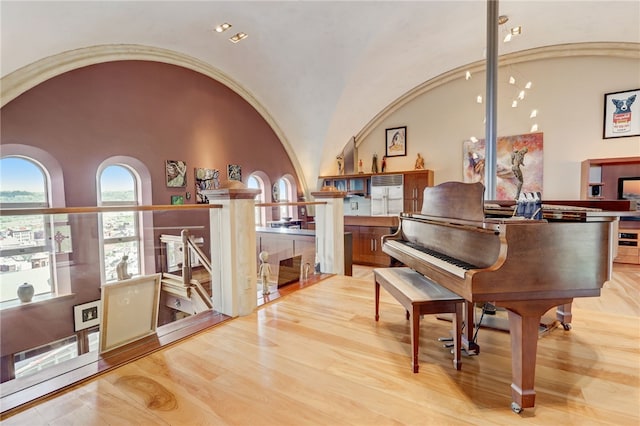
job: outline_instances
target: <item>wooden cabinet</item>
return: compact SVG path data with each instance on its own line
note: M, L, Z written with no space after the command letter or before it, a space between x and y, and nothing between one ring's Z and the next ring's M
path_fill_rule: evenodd
M417 171L393 172L389 172L374 174L363 174L336 176L323 176L319 177L322 186L335 186L338 190L347 192L348 195L361 195L367 197L371 196L371 176L403 174L404 188L404 205L405 211L419 211L421 207L424 188L428 186L433 186L434 182L434 174L433 170L415 170Z
M423 171L405 172L404 175L404 212L419 212L422 208L424 188L433 186L433 170L421 170Z
M580 198L585 200L592 199L601 199L614 200L618 198L618 178L623 177L636 176L640 176L640 157L622 157L618 158L591 159L585 160L581 163L581 179Z
M381 238L384 235L392 234L397 228L398 217L345 216L345 232L351 232L353 241L352 258L353 263L374 266L386 267L391 265L391 257L386 254L382 251Z
M617 255L614 260L616 263L640 264L640 222L629 222L621 221L619 226L618 235L618 240Z

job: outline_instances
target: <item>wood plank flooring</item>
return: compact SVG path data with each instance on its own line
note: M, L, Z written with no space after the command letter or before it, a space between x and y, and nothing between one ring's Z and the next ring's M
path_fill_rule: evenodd
M463 357L462 371L452 368L452 355L435 340L448 334L451 324L426 315L421 328L420 374L411 373L409 326L402 307L389 295L381 291L381 320L374 322L373 282L368 268L356 268L353 277L335 276L264 305L251 315L232 320L111 371L4 419L2 425L205 425L410 425L489 424L640 425L640 266L616 265L613 282L607 283L599 299L576 299L572 330L555 329L539 340L536 380L537 406L516 416L510 409L510 357L508 333L482 329L478 338L482 351L478 357Z

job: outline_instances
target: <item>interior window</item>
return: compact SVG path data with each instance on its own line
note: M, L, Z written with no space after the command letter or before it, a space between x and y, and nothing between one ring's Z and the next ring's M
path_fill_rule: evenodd
M51 243L54 233L53 218L47 215L35 214L34 215L0 216L0 302L18 301L18 287L22 284L27 283L33 285L33 297L56 294L55 275L52 270L55 259L52 259ZM49 207L48 186L47 174L42 166L33 160L25 157L12 156L0 159L0 204L3 209L14 209L44 208Z
M102 213L100 222L104 264L103 273L106 282L118 279L117 266L123 259L127 264L127 273L133 275L140 275L140 250L139 213L134 211ZM137 176L129 167L121 165L110 165L102 170L99 177L100 189L99 194L101 206L138 205L137 182Z
M265 185L263 180L258 176L253 174L248 177L247 184L248 188L257 189L261 191L255 198L255 203L265 203ZM266 222L266 209L258 207L255 210L255 222L256 226L265 226Z

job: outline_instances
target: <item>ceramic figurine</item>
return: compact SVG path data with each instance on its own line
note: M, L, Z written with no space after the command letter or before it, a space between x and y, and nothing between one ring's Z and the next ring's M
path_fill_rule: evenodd
M261 264L259 270L259 274L261 279L262 287L262 292L264 296L270 294L269 285L269 278L271 273L271 269L270 264L267 262L269 254L265 251L259 252L259 257Z
M417 158L415 162L415 170L423 170L424 168L424 159L419 152L417 155Z
M118 280L123 280L128 279L132 277L132 275L128 273L128 257L127 255L123 255L121 260L117 265L116 269L117 277Z

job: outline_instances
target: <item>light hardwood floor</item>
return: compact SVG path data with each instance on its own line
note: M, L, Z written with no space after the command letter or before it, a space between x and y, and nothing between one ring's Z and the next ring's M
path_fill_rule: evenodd
M356 267L353 278L336 276L262 306L254 314L232 320L96 378L5 419L2 425L134 425L417 425L476 424L640 425L640 267L615 265L614 281L606 284L599 299L576 299L572 331L557 328L539 340L536 380L536 407L516 416L510 409L510 357L508 333L482 329L478 338L482 354L464 358L461 372L452 368L452 356L436 339L449 333L450 323L425 316L421 328L420 374L411 374L409 326L401 306L382 290L381 320L375 323L371 269Z

